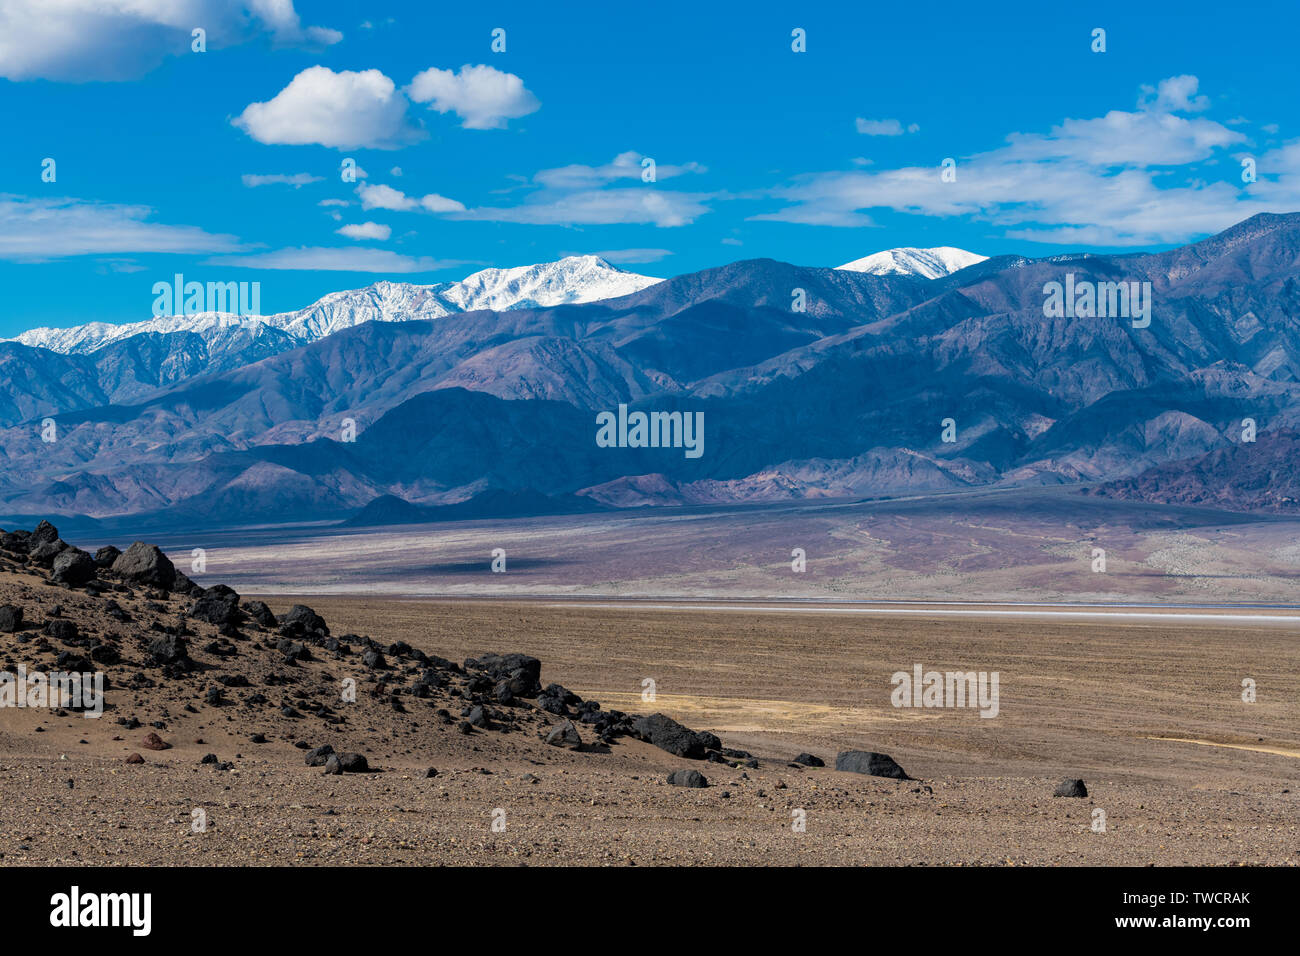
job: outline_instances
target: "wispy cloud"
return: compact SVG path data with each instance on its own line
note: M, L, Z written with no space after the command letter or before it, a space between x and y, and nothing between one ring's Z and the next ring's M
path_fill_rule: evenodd
M876 120L857 118L855 124L858 133L870 136L899 136L905 133L914 133L919 131L919 126L914 123L905 127L898 119L884 119Z
M40 261L86 255L133 253L201 253L237 251L243 247L235 236L209 233L198 227L171 225L149 221L155 212L147 206L92 202L71 198L34 198L0 193L0 258L12 261Z
M366 247L344 248L298 247L240 256L222 256L207 260L204 264L272 270L350 272L404 274L431 272L465 264L464 260L440 260L430 257L416 257L403 255L389 250Z
M656 262L675 254L670 250L659 248L631 248L626 249L599 251L593 254L613 264L646 263Z
M391 230L389 226L368 221L360 224L348 224L336 230L337 234L356 240L373 240L384 241L390 238Z
M282 184L300 188L305 185L323 181L323 177L305 173L295 174L245 174L241 176L241 181L245 187L253 188L266 185Z
M645 224L663 227L685 226L708 212L707 200L717 198L712 194L677 191L663 188L657 180L706 171L699 163L643 165L645 157L635 152L623 152L602 166L573 165L539 171L526 186L529 190L521 202L510 206L480 206L450 215L455 219L549 225ZM642 183L643 173L653 167L655 181ZM635 186L618 185L627 180L639 181Z
M1134 245L1177 242L1216 231L1257 212L1293 208L1298 192L1296 157L1277 150L1258 157L1259 183L1243 184L1237 160L1247 142L1244 134L1206 117L1183 115L1204 112L1210 105L1193 76L1177 76L1141 90L1135 111L1114 110L1096 118L1066 119L1046 133L1010 133L1000 148L958 159L954 181L943 181L940 165L807 174L769 194L790 203L783 210L755 215L754 219L837 226L873 226L872 211L881 209L917 215L975 218L1005 227L1008 237L1055 243L1106 245Z

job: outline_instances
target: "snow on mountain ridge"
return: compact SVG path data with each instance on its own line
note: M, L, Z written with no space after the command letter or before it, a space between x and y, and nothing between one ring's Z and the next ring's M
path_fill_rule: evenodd
M597 256L571 256L552 262L512 268L488 268L459 281L425 285L381 281L365 288L329 293L304 309L261 317L209 312L165 317L118 325L98 321L66 329L36 328L4 340L67 354L87 354L136 334L194 332L209 342L238 327L255 335L262 325L282 331L302 345L341 330L370 321L405 321L434 318L481 309L504 310L589 302L630 294L662 280L621 270Z
M837 267L842 270L877 275L916 275L930 279L940 278L979 262L985 261L988 257L953 247L923 248L903 247L881 251Z

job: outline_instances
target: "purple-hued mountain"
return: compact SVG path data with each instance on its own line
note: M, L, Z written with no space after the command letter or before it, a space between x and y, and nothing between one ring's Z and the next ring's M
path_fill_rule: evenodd
M1135 476L1088 488L1085 492L1098 497L1152 501L1171 504L1208 506L1233 511L1295 514L1300 511L1300 432L1285 430L1259 435L1255 442L1229 444L1197 458L1154 467Z
M124 353L106 370L99 351L84 355L0 343L0 514L152 515L162 521L200 524L347 518L379 499L371 515L489 516L590 501L593 508L880 496L1011 485L1117 480L1228 447L1245 416L1265 432L1300 426L1300 214L1257 216L1203 242L1155 254L991 258L936 278L805 267L755 259L668 279L620 297L584 303L348 324L319 339L230 368L178 374L168 386L114 392L111 381L130 378L131 361L157 363L162 344L179 369L185 359L184 339L160 344L156 335L131 336L111 344ZM703 453L691 458L680 448L599 447L597 413L704 413ZM1150 325L1138 328L1129 316L1083 317L1044 309L1051 282L1076 290L1113 282L1150 284ZM42 442L42 420L54 419L58 441Z

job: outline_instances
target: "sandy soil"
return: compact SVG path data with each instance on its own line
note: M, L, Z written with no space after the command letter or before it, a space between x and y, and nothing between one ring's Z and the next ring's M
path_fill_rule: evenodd
M636 608L567 608L524 603L313 597L309 602L337 634L357 632L458 660L492 650L531 653L543 660L542 680L559 682L607 708L665 713L757 756L758 769L684 760L626 737L584 753L550 748L537 735L557 718L522 709L517 731L464 734L422 712L397 713L364 695L343 727L241 707L208 707L195 684L109 691L110 710L99 720L27 710L0 710L0 865L152 863L233 864L1070 864L1299 864L1300 860L1300 659L1295 628L1006 620L727 613ZM988 720L973 710L897 709L889 705L890 675L918 663L927 669L996 670L1000 675L1000 713ZM96 601L20 575L0 575L0 602L18 600L36 622L56 603L86 630L104 626ZM836 751L855 748L889 752L916 780L900 781L788 765L805 749L832 763ZM379 772L332 777L304 764L297 740L363 752ZM115 625L127 648L151 620L173 622L188 599L156 600L114 595L135 620ZM322 695L356 664L324 661L298 676ZM704 772L712 786L695 791L666 785L666 773L689 765ZM1064 777L1083 777L1091 794L1086 800L1051 797ZM157 719L172 750L142 751L139 739ZM7 668L27 658L34 645L5 643ZM1258 702L1241 702L1241 680L1257 681ZM234 765L226 771L198 761L209 752ZM193 811L206 813L207 832L191 832ZM115 719L129 714L145 725L127 732ZM298 599L279 595L268 602L279 613ZM645 679L654 680L656 700L642 700ZM1106 832L1093 832L1096 809L1105 813ZM145 756L142 766L123 763L132 750Z

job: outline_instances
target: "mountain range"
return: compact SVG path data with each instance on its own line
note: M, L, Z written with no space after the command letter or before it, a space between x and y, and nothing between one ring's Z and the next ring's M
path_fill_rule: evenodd
M804 498L874 497L991 487L1121 481L1231 446L1245 416L1266 432L1300 426L1300 214L1257 216L1202 242L1158 253L987 258L938 257L939 267L901 249L865 269L803 267L759 258L658 281L622 272L592 258L586 274L636 289L586 302L597 285L551 283L549 305L527 281L504 293L494 279L457 298L442 288L388 284L328 297L291 319L233 324L239 347L215 350L196 329L144 331L94 348L0 342L0 512L149 517L170 525L337 519L426 520L662 505L719 505ZM621 412L704 414L704 454L693 459L677 448L597 446L596 415ZM1045 286L1070 283L1149 282L1154 306L1146 329L1121 316L1086 318L1046 314ZM58 440L42 441L44 420L53 418ZM494 309L470 309L480 295L494 295ZM574 260L529 269L553 276Z

